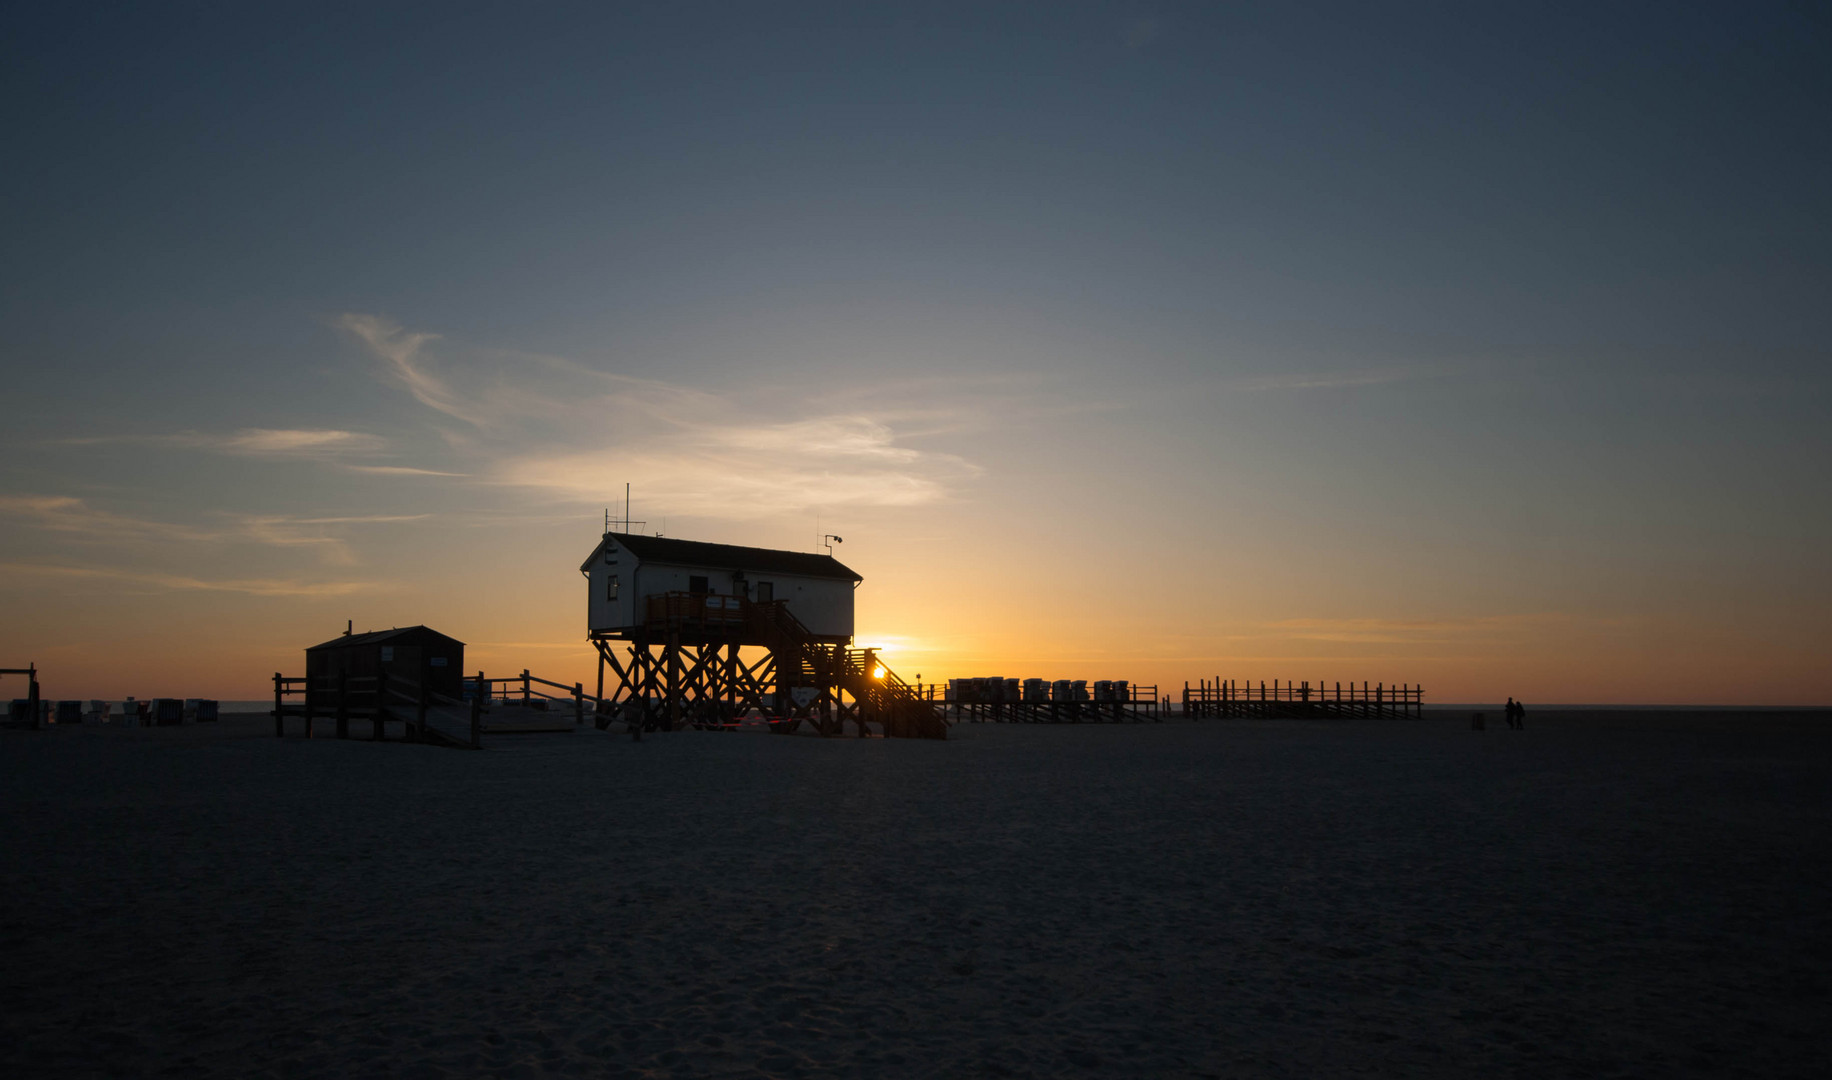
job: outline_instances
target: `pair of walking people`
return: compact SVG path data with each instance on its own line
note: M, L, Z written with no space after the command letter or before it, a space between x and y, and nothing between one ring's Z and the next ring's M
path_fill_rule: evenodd
M1515 701L1511 696L1505 707L1505 717L1509 728L1515 730L1524 730L1524 705Z

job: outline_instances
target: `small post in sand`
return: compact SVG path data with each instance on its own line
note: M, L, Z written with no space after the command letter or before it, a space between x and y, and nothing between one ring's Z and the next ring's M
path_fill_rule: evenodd
M471 748L478 750L481 746L481 720L484 695L488 693L484 673L480 670L477 676L477 693L473 695L470 722L470 728Z

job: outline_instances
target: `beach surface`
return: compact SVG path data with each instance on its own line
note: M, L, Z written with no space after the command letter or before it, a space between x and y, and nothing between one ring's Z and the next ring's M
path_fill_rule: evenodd
M1832 716L1825 713L1535 713L1524 731L1469 731L1467 714L1388 722L1220 721L1134 726L962 726L947 743L684 732L643 739L599 733L494 737L484 752L274 736L265 716L178 729L0 731L0 1073L11 1076L1142 1076L1822 1076L1832 1065Z

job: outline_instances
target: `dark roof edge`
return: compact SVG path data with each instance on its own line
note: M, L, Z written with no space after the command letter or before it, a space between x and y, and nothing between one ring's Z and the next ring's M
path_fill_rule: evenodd
M401 633L418 630L424 631L460 645L465 645L463 641L421 624L407 627L397 627L384 630L368 631L345 635L341 634L334 638L306 648L307 652L326 648L362 644L378 641Z

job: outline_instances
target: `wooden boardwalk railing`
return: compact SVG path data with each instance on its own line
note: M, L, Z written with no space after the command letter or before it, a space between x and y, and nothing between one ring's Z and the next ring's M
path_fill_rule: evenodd
M1403 683L1392 687L1384 683L1336 684L1273 681L1270 687L1263 681L1257 685L1219 679L1201 680L1195 688L1185 683L1181 705L1186 718L1225 717L1237 718L1326 717L1363 718L1418 718L1422 716L1423 687Z

